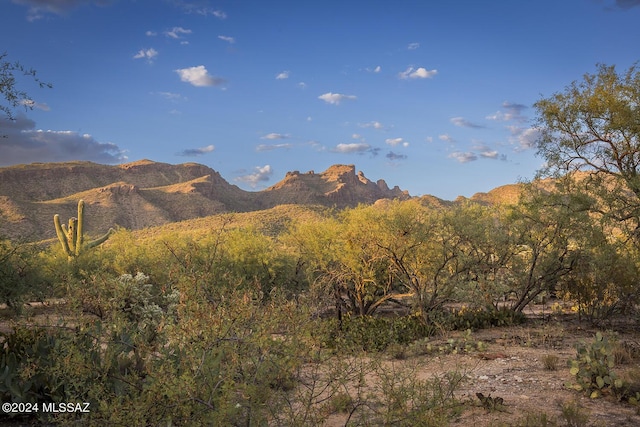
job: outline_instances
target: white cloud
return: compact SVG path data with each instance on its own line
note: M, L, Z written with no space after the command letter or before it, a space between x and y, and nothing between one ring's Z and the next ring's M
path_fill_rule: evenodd
M227 42L231 44L233 44L235 43L235 39L234 37L219 35L218 38L219 39Z
M262 167L254 167L254 173L238 177L234 180L249 184L254 189L260 182L269 181L269 180L273 173L272 169L270 165L266 165Z
M227 14L224 12L220 10L215 10L211 11L212 16L213 15L217 18L222 20L227 18Z
M348 95L336 93L329 92L319 96L318 98L324 101L329 104L338 105L344 100L354 100L358 98L353 95Z
M137 52L133 57L135 59L146 59L147 61L152 62L154 58L158 55L158 50L157 52L154 48L150 48L148 49L142 49Z
M528 108L526 105L508 102L506 101L502 103L503 111L498 111L495 113L486 117L486 118L490 120L501 121L513 121L522 122L526 121L526 117L523 115L523 111Z
M278 149L289 149L293 147L293 145L289 143L283 143L279 144L261 144L256 147L256 151L260 152L265 151L270 151Z
M446 142L453 143L455 142L455 139L449 135L447 134L442 134L438 136L439 139Z
M494 159L498 158L499 153L495 150L484 150L486 151L481 151L480 154L481 157Z
M439 72L436 70L428 70L422 67L415 69L413 67L409 67L406 71L398 73L398 77L401 79L419 79L430 78L436 75Z
M340 143L332 151L343 153L360 153L370 151L371 147L368 143L350 143L346 144L344 143Z
M44 111L50 111L50 107L45 103L39 103L33 100L29 99L25 99L19 102L19 103L27 108L32 109L38 109Z
M515 128L511 130L514 134L514 137L510 141L516 145L515 151L524 151L530 149L535 148L538 140L540 136L540 130L536 128L529 128L516 130Z
M478 158L476 154L472 152L461 152L457 151L450 154L448 158L452 158L461 163L465 163L477 160Z
M84 160L110 164L117 163L127 160L124 150L112 142L105 143L97 141L90 134L83 134L73 131L35 130L35 122L23 115L19 115L13 122L0 117L0 135L5 136L0 138L0 166L6 166L14 164L40 162L58 162L76 160Z
M181 39L183 34L191 34L193 30L187 29L182 28L184 27L173 27L172 30L167 31L166 30L164 34L171 38L176 39Z
M148 36L152 37L153 36L157 36L157 32L149 30L145 32L145 35Z
M223 11L204 6L197 3L207 3L205 2L191 2L183 0L174 0L175 5L182 8L183 12L187 14L196 14L204 16L210 16L210 15L222 20L227 18L227 14Z
M375 73L379 73L381 70L381 65L380 67L379 65L375 67L373 71Z
M288 79L290 74L290 71L284 71L277 74L275 78L279 80Z
M415 50L419 48L420 47L420 43L414 42L412 43L410 43L407 47L408 50Z
M484 126L473 123L467 120L462 117L455 117L450 119L450 122L456 126L463 127L465 127L477 129L484 128Z
M113 0L11 0L16 4L29 6L27 17L27 20L31 22L44 18L44 14L51 13L62 16L68 13L73 9L80 5L89 3L101 6L105 6L110 4Z
M177 154L177 155L182 156L194 157L209 153L214 151L215 148L214 145L209 145L204 147L192 149L186 149Z
M403 138L399 137L397 138L389 138L385 140L385 143L392 146L395 146L402 143L404 145L405 144L409 145L405 142L404 142Z
M496 150L494 150L487 146L483 144L477 144L472 148L478 152L480 157L490 159L506 161L506 155L502 154L502 155Z
M307 86L308 85L304 82L300 82L296 85L302 89L305 89Z
M224 84L225 80L219 77L210 75L203 65L175 70L178 74L183 82L186 82L198 87L209 86L218 86Z
M158 95L168 100L175 101L180 101L185 100L185 102L188 98L182 96L181 94L169 92L151 92L152 95Z
M361 139L362 137L362 135L355 133L351 135L352 139Z
M273 133L269 133L269 134L262 136L261 139L276 140L281 139L285 139L289 137L289 135L287 134Z
M376 121L372 121L367 123L361 124L359 124L360 127L367 128L371 127L377 130L381 130L385 128L384 127L380 122Z

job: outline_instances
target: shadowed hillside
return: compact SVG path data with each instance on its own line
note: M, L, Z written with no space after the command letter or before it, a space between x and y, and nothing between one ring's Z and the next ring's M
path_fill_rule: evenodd
M356 173L354 165L336 165L317 175L312 171L302 174L296 171L287 173L282 181L263 191L249 192L229 183L214 170L201 164L189 163L175 165L142 160L135 162L112 166L88 162L38 163L0 168L0 235L15 239L34 241L56 237L51 219L56 212L65 221L76 214L78 200L83 199L87 207L86 228L89 234L101 234L115 225L134 230L228 212L247 212L266 209L285 204L317 205L340 208L373 203L380 199L407 199L411 196L397 187L390 189L383 179L372 183L362 172Z

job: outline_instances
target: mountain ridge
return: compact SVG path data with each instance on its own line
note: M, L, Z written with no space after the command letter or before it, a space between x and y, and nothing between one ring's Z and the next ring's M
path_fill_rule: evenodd
M243 190L225 180L217 171L198 163L168 164L145 159L120 165L106 165L83 161L56 163L35 163L0 168L0 235L12 239L31 241L56 237L51 218L58 213L63 219L76 216L77 200L83 199L87 207L86 230L99 235L115 225L134 230L228 212L247 212L272 208L279 205L292 204L319 205L340 208L351 207L360 204L372 204L381 199L410 199L410 194L396 186L390 189L384 180L370 181L361 171L356 173L355 165L333 165L317 175L313 170L302 174L298 171L288 172L282 180L266 189L253 192Z

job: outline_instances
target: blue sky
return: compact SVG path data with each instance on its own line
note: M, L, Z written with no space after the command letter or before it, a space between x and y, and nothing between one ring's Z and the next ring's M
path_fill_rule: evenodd
M0 167L20 163L78 160L115 164L144 159L170 163L198 162L216 169L226 180L247 190L261 190L281 180L288 170L321 172L333 164L353 164L373 181L381 178L416 195L431 194L448 200L532 177L543 161L535 155L534 102L595 71L597 62L615 66L622 72L640 59L640 0L351 1L133 0L0 0L0 52L6 52L8 59L36 69L40 78L53 84L53 89L41 89L28 79L20 78L17 83L32 97L32 111L16 110L16 121L0 120Z

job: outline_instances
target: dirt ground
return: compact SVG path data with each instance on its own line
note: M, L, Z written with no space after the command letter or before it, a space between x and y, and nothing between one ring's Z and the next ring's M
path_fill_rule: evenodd
M454 396L466 402L463 413L451 422L451 426L509 426L521 423L526 414L545 414L560 426L640 426L640 410L628 403L620 402L612 395L594 399L566 387L565 383L575 383L574 378L569 372L568 361L576 358L576 344L592 342L596 332L600 331L622 343L629 351L625 360L613 369L620 377L631 371L640 372L640 331L623 324L611 324L598 327L591 326L586 322L578 322L575 315L557 315L551 318L532 319L522 326L484 329L471 333L472 340L484 342L481 351L475 350L453 354L410 355L400 362L389 355L389 363L410 363L419 365L418 377L424 379L456 370L465 374L465 379ZM588 416L588 423L568 423L562 414L562 405L576 407L579 413ZM503 406L489 410L482 406L475 393L503 399ZM345 426L346 414L333 414L325 423L326 427ZM455 332L440 338L442 344L451 338L458 340L464 339L465 333ZM557 357L555 370L549 369L550 359Z
M464 402L464 409L458 418L451 421L451 426L470 426L479 427L516 425L528 413L545 414L556 421L558 426L640 426L640 409L609 396L593 399L564 386L575 381L569 372L568 361L576 357L576 344L592 342L597 330L614 338L628 350L625 359L613 369L621 377L635 371L635 379L640 382L640 333L636 322L623 319L596 327L584 321L580 323L575 314L556 314L550 317L548 308L537 307L528 313L529 319L524 325L477 330L469 335L461 330L427 340L434 346L445 345L452 339L458 342L469 341L473 343L482 342L482 346L453 354L447 351L424 354L410 350L401 360L390 353L383 356L384 362L401 369L403 365L417 366L416 376L423 380L454 371L464 373L464 378L454 397ZM562 405L577 405L580 413L589 415L587 424L568 424L562 416ZM334 413L325 420L324 427L335 427L349 425L347 413ZM489 410L482 406L476 393L503 399L503 406ZM44 319L56 310L53 306L35 308L38 315L32 320ZM10 322L0 316L0 330L7 332L11 329ZM557 357L554 370L549 368L549 358ZM368 378L368 383L374 383L376 378Z

